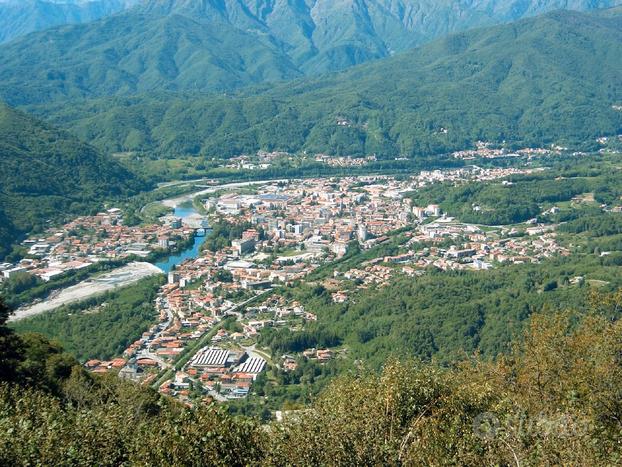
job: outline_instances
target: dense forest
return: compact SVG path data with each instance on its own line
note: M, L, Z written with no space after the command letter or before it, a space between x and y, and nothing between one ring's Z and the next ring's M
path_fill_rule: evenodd
M468 148L476 141L482 140L519 145L540 146L556 143L575 148L595 149L597 136L622 134L622 113L614 109L622 100L619 50L622 42L621 9L613 9L603 13L557 12L507 25L462 33L384 60L359 66L340 73L273 86L267 86L241 91L239 95L156 93L36 106L31 109L107 151L153 151L168 155L198 154L220 158L263 150L351 155L377 155L384 158L417 157Z
M126 383L112 376L91 376L57 346L36 335L16 336L3 325L9 311L3 307L0 328L0 459L8 465L38 464L105 465L139 464L182 465L415 465L429 464L482 465L570 464L577 465L615 465L621 460L620 441L622 410L619 393L622 379L618 348L622 333L619 320L612 320L621 305L621 294L594 294L585 306L561 313L539 313L532 316L524 334L506 354L495 360L466 359L448 368L409 360L388 362L380 372L362 368L335 380L306 410L288 414L283 422L271 422L268 429L254 419L231 415L211 404L190 410L148 389Z

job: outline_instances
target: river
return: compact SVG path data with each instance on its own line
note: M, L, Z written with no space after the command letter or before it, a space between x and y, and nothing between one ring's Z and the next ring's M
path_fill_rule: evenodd
M206 235L202 236L195 236L194 241L192 246L178 254L172 255L165 260L155 263L156 266L167 274L177 265L188 259L193 259L199 256L201 245L206 241ZM196 210L191 207L174 207L174 215L183 219L191 216L197 214Z
M256 185L286 181L288 180L280 179L282 180L255 181L232 183L210 187L205 189L173 198L162 200L161 203L166 206L173 207L175 216L184 219L198 214L196 210L192 207L181 207L181 205L187 203L195 197L200 195L213 193L219 190L229 188L237 188ZM206 236L195 236L193 246L178 254L170 256L165 260L155 263L155 266L159 268L167 274L176 266L186 260L196 258L199 256L201 245L206 241Z

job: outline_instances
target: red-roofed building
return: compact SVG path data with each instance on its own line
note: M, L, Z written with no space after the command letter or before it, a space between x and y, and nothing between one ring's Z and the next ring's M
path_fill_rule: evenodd
M122 358L114 358L111 363L111 367L114 368L118 369L123 367L126 363L126 360Z
M152 367L158 366L157 362L152 359L148 358L141 358L136 361L137 365L141 366L145 366Z

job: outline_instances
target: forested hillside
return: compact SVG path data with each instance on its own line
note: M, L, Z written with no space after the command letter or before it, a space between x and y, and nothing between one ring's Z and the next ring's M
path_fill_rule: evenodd
M65 349L82 362L92 358L103 359L111 359L120 354L133 342L140 338L144 330L149 328L154 319L153 303L159 286L164 282L163 275L139 281L136 285L119 290L37 316L32 319L17 321L10 326L20 334L36 332L46 335L50 340L62 343Z
M0 457L8 465L42 464L103 465L141 464L166 465L360 465L521 465L544 464L585 465L618 465L620 458L620 422L622 415L619 393L622 377L619 363L620 321L610 320L622 303L619 293L594 295L589 305L562 313L534 315L524 335L507 355L491 362L473 358L446 368L412 361L389 362L380 374L361 367L354 373L341 376L305 411L285 412L285 421L262 426L257 420L232 416L210 404L191 410L147 388L125 383L112 375L103 377L88 374L57 346L36 335L16 336L3 326L8 312L0 305Z
M389 285L356 292L348 303L334 304L330 292L321 286L301 285L297 288L283 291L286 298L298 300L319 315L318 322L301 332L294 332L287 329L269 329L261 335L260 344L269 348L276 355L285 355L302 351L308 348L345 347L350 359L358 359L373 367L380 368L389 358L415 358L427 361L431 359L449 364L475 352L487 358L508 352L512 344L521 334L532 313L545 308L559 311L585 306L587 283L571 286L570 281L576 277L597 279L611 288L621 287L622 283L616 277L622 259L618 253L609 256L600 258L586 255L550 260L541 264L500 267L496 272L429 272L420 278L399 278ZM398 250L387 249L386 254L400 254Z
M620 4L620 0L538 0L489 0L461 1L437 0L433 2L422 0L311 0L292 2L269 0L226 0L218 2L201 2L194 0L147 0L144 10L152 14L182 14L197 20L208 20L216 18L223 23L243 30L255 31L271 36L273 43L284 50L296 66L306 74L338 70L371 60L389 56L451 33L477 27L512 21L562 8L586 11L596 8L604 8Z
M376 154L380 157L417 156L442 153L468 147L478 140L537 146L555 143L569 146L595 148L595 137L622 133L622 112L617 110L622 103L622 10L617 9L598 14L558 12L512 24L455 35L407 53L340 73L264 89L256 89L238 97L166 94L76 102L72 105L58 104L34 109L107 151L157 151L166 155L186 153L218 157L265 150L323 152L345 155Z
M259 82L287 79L301 76L285 54L273 48L268 38L255 37L250 33L223 25L206 25L182 15L151 15L136 11L123 15L113 16L94 23L68 26L31 35L0 47L0 60L4 64L0 72L0 97L13 105L71 98L121 94L130 94L158 90L207 90L230 89ZM29 75L29 80L23 80L23 75Z
M11 245L21 234L41 227L51 220L56 220L97 209L103 200L129 195L148 185L92 147L79 141L67 132L56 129L25 114L0 103L0 163L2 167L0 174L0 219L4 220L0 226L0 258L9 253Z

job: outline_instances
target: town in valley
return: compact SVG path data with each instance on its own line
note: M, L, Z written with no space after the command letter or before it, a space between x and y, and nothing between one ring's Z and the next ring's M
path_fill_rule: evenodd
M83 365L94 373L118 372L119 377L149 385L190 405L203 401L242 399L249 395L258 380L264 384L268 367L292 373L305 360L320 365L347 356L347 347L305 348L297 353L275 356L258 344L265 330L286 328L296 333L319 319L313 308L281 294L282 290L312 276L330 291L334 304L356 300L357 291L388 285L396 277L409 277L414 280L430 271L488 271L504 264L540 263L550 258L570 255L568 246L558 241L555 224L544 224L534 218L520 224L493 226L465 222L444 212L438 204L416 205L411 194L435 185L457 186L468 183L492 183L511 191L511 177L545 173L546 167L493 167L466 166L462 168L422 171L406 178L383 175L297 179L223 185L163 203L177 207L161 215L156 222L125 226L123 209L112 207L95 215L81 217L22 242L29 255L17 263L1 264L0 273L5 281L24 272L46 282L81 269L116 261L134 270L129 276L112 272L95 274L76 287L91 295L130 284L130 280L165 273L167 282L160 287L154 304L154 324L112 360L89 359ZM158 268L149 263L192 247L194 254ZM335 267L354 250L367 254L366 259L349 268ZM13 320L43 312L34 304L17 311ZM559 209L553 206L542 214L555 214ZM79 299L71 296L54 307ZM391 245L392 254L386 254L386 245ZM483 145L484 157L491 157ZM473 212L482 208L473 204Z

